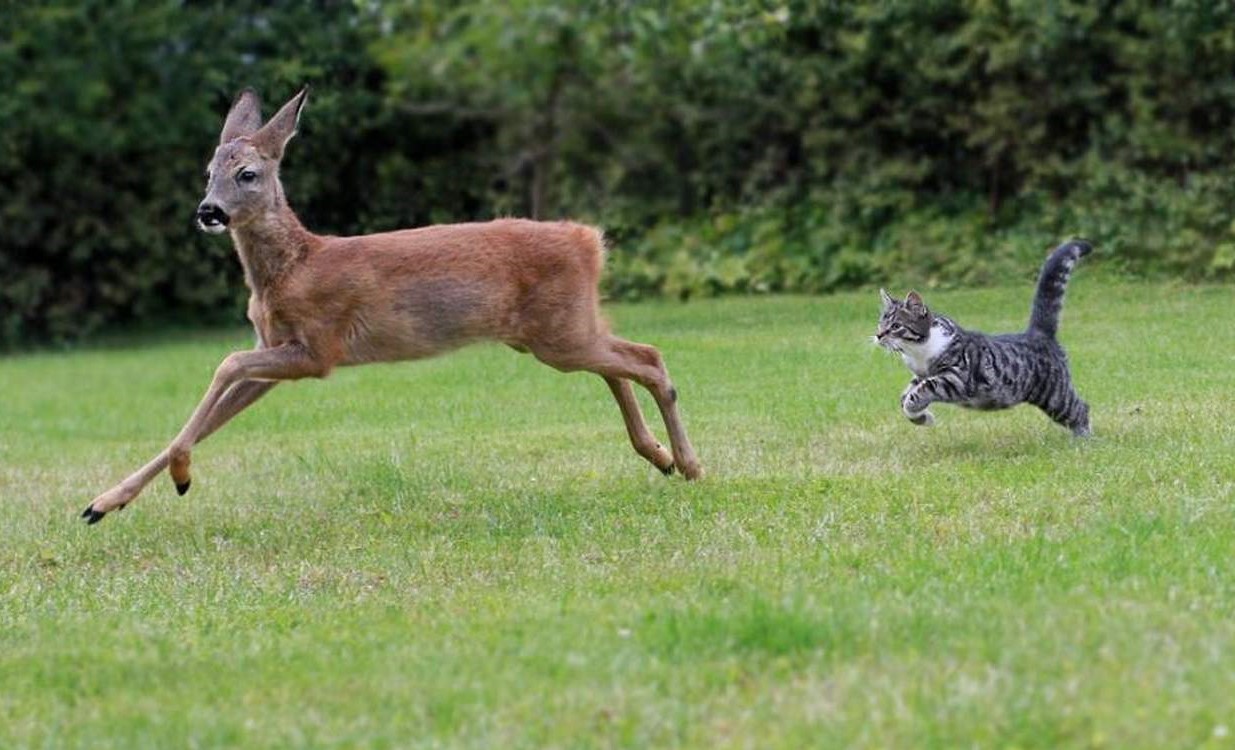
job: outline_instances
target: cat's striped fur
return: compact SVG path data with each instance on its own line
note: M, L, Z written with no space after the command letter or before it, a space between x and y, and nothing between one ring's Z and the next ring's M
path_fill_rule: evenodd
M915 424L928 425L934 422L928 407L935 402L951 403L974 409L1001 409L1029 402L1080 437L1090 433L1089 407L1077 394L1072 385L1067 356L1056 338L1065 290L1075 263L1093 248L1084 240L1073 240L1056 247L1041 270L1028 328L1024 333L992 335L966 330L948 318L930 311L916 292L911 292L900 302L881 290L883 306L876 341L885 348L900 353L915 376L900 398L903 412Z

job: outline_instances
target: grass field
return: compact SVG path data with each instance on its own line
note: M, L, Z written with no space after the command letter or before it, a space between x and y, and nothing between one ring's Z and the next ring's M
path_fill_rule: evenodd
M630 450L615 403L598 377L559 374L503 347L478 347L435 361L338 371L328 381L285 384L194 453L194 490L180 499L163 476L128 510L89 528L76 518L87 502L156 452L178 430L223 354L251 340L242 330L68 354L34 354L0 361L0 747L935 747L1230 747L1235 741L1235 448L1231 288L1119 285L1084 278L1076 277L1062 328L1080 392L1091 404L1096 437L1078 442L1031 407L981 414L939 405L934 429L913 428L897 408L909 372L869 344L879 303L876 294L616 306L609 310L620 333L661 347L680 391L686 422L709 475L699 484L664 478ZM1023 327L1029 288L928 294L928 301L970 326L991 331Z

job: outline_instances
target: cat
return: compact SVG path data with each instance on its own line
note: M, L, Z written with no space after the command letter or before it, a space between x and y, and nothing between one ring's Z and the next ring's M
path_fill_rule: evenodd
M1090 242L1078 239L1063 243L1052 252L1041 270L1028 328L1024 333L989 335L965 329L949 318L932 312L917 292L911 290L902 303L881 289L882 309L874 342L887 349L899 353L915 376L901 396L902 413L915 425L929 426L935 421L928 408L933 402L952 403L963 407L985 410L1001 409L1030 402L1078 437L1091 434L1088 406L1073 389L1066 353L1056 339L1065 289L1076 262L1093 250Z

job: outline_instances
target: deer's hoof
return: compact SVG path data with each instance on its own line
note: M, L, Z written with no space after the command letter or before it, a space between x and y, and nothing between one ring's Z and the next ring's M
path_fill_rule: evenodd
M178 495L182 496L186 494L189 490L191 486L191 480L187 480L183 483L175 482L175 487Z
M95 510L92 504L85 509L81 515L82 518L86 519L87 525L94 525L103 519L106 515L104 512Z
M671 463L664 467L657 467L661 472L664 476L672 476L675 472L675 464Z

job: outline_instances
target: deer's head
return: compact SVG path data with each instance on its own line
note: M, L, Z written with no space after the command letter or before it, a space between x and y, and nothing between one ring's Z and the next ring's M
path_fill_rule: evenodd
M207 168L207 183L206 194L196 213L197 225L205 232L220 233L231 227L239 227L265 214L278 210L285 202L278 174L278 168L287 143L295 133L300 113L307 98L309 88L305 87L289 101L266 123L262 124L260 99L250 88L242 91L233 104L223 125L219 144Z

